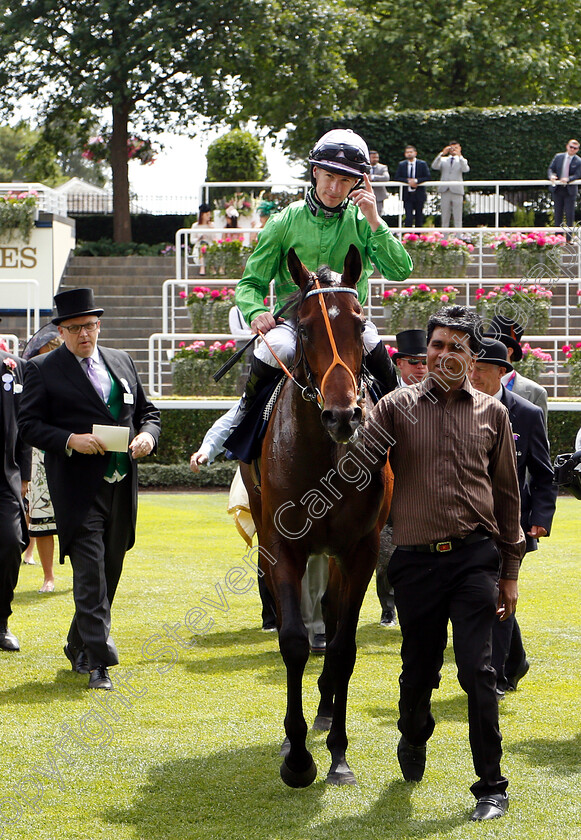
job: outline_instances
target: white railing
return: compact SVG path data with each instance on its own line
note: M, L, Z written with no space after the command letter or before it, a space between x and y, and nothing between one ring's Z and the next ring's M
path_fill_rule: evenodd
M0 195L4 195L10 193L26 193L33 192L37 193L37 205L39 210L57 215L67 216L67 196L60 193L55 190L40 183L18 182L0 182Z
M17 309L24 309L26 313L26 332L27 338L29 337L40 328L40 309L39 305L40 295L40 286L38 281L32 278L20 279L2 278L0 281L0 291L8 286L24 286L26 294L24 305L12 305L8 307L2 303L7 299L0 293L0 309L8 310ZM34 325L31 329L31 316L33 320Z

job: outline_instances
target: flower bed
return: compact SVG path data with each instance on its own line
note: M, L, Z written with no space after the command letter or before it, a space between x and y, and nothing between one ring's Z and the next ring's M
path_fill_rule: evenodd
M454 301L459 290L453 286L447 286L442 289L431 288L425 284L417 284L401 289L395 288L383 291L382 305L387 308L386 321L389 332L396 333L403 329L426 329L429 316L443 306L450 304Z
M421 277L461 277L465 276L467 266L470 261L474 246L470 243L453 236L447 237L438 231L434 231L426 234L407 233L403 237L402 243L410 255L414 264L413 275Z
M530 333L544 334L549 326L550 318L550 307L553 294L551 290L539 285L507 283L503 286L496 286L488 292L482 288L476 289L476 310L482 317L486 325L490 323L495 315L501 316L507 320L514 320Z
M193 333L229 333L229 313L234 303L235 290L231 288L213 289L197 285L188 296L185 292L180 292L180 296L185 300L190 316Z
M0 241L9 242L17 233L26 243L30 241L30 237L34 226L37 204L37 192L32 191L19 193L10 192L5 195L0 196Z
M514 363L514 367L521 375L538 382L539 378L546 370L548 363L552 363L553 360L551 355L544 351L540 347L532 348L530 344L527 342L521 345L523 355L520 361Z
M215 342L208 347L203 341L195 341L187 347L183 342L173 358L173 374L172 389L174 394L184 396L235 396L239 395L240 389L239 384L240 368L236 365L216 383L213 378L213 374L232 356L236 349L236 343L231 340L224 343Z
M244 245L242 241L242 235L225 237L209 244L200 245L200 253L204 256L205 272L207 277L241 278L248 258L254 247Z
M562 248L566 243L566 237L560 234L548 234L542 231L531 231L527 233L515 232L510 234L504 233L492 236L489 241L490 246L494 249L499 277L525 277L534 276L533 269L540 265L547 267L550 273L558 274L562 260Z
M581 396L581 342L578 342L574 345L565 345L561 348L566 357L565 366L569 368L570 375L568 391L571 396Z

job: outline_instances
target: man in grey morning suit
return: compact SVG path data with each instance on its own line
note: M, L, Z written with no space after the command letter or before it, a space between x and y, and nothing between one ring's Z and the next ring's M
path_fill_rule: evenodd
M107 667L118 664L118 654L110 633L110 609L121 573L125 553L134 543L137 502L137 468L135 459L148 455L156 447L160 429L160 413L146 397L133 362L125 351L97 347L102 309L95 306L92 289L75 289L55 295L58 316L53 319L64 341L63 345L49 354L35 358L27 365L19 419L22 436L30 444L44 450L47 478L59 535L61 563L68 554L73 568L73 587L76 611L69 631L65 652L76 672L90 673L89 688L112 689ZM93 430L94 424L130 428L128 452L107 451L104 442Z
M460 144L456 141L452 141L437 155L431 165L432 168L441 172L441 182L456 182L463 180L463 174L469 172L470 168L467 161L463 156ZM451 212L453 215L454 227L458 228L462 227L462 209L464 193L464 187L459 183L447 185L442 183L439 189L441 196L441 224L443 228L449 227Z
M551 189L554 206L554 221L556 226L560 226L565 215L567 226L572 227L574 223L576 198L578 193L578 185L571 183L581 177L581 159L578 154L579 150L579 141L572 139L567 143L566 152L555 155L548 169L548 177L552 183ZM567 233L567 239L570 240L571 236Z

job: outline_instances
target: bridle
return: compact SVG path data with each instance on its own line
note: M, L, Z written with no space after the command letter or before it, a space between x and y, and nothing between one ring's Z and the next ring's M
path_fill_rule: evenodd
M332 361L324 374L319 388L316 383L305 353L300 330L296 329L301 351L297 366L301 361L309 384L305 387L297 381L293 374L278 357L263 333L258 330L270 351L286 375L302 392L304 400L316 402L322 412L324 405L324 390L329 376L336 366L342 367L348 372L357 395L357 403L362 400L362 390L352 370L339 355L333 333L327 308L323 296L328 293L347 293L358 296L357 290L353 288L344 286L337 286L321 287L316 273L311 273L311 279L315 287L307 292L303 298L303 302L313 295L317 295L323 317L333 356Z

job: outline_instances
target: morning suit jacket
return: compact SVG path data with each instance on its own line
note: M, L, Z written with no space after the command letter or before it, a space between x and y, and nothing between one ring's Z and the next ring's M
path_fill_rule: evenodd
M553 484L553 471L550 457L549 446L541 409L503 387L501 401L507 407L515 441L517 461L517 473L521 499L521 526L525 534L527 546L526 552L536 550L538 541L526 535L532 525L542 526L549 534L555 510L557 489Z
M522 375L515 371L512 388L506 389L541 408L543 413L544 418L545 430L547 427L548 403L547 392L545 388L534 381ZM506 384L504 376L502 382ZM508 375L507 379L511 378Z
M374 185L375 180L389 182L389 176L388 167L384 164L378 163L371 167L371 171L369 176L372 183L372 188L377 200L382 201L386 199L388 194L386 187L382 185Z
M441 182L452 181L462 181L462 174L470 171L467 160L462 156L443 156L439 153L432 163L432 169L439 170L441 174L440 180L441 184L439 188L440 193L448 191L454 194L464 194L464 188L462 184L457 184L447 185ZM451 157L453 157L452 163L449 162Z
M2 427L2 433L4 445L2 455L4 479L18 502L21 512L22 534L27 535L26 521L21 489L23 481L29 481L31 474L31 447L24 443L17 427L17 416L21 395L25 362L10 354L0 350L0 408ZM12 367L13 362L17 367Z
M431 180L431 175L427 163L416 158L415 161L415 175L418 185L415 189L415 194L424 201L426 197L426 187L420 186L423 182ZM408 167L409 161L406 159L399 162L395 175L394 180L402 182L406 184L403 190L403 201L409 193L409 189L407 185L408 173Z
M138 432L149 432L157 444L160 428L160 412L146 397L133 362L127 352L98 347L102 359L125 395L119 418L115 420L104 402L98 395L75 356L63 345L50 353L30 360L27 366L19 416L21 434L26 442L45 451L45 464L50 495L54 508L60 547L60 558L62 563L75 533L83 521L96 496L108 466L110 455L85 455L72 451L69 455L66 446L70 434L92 433L93 424L129 426L129 442ZM129 457L132 487L132 508L130 512L130 537L128 548L134 543L137 502L137 464Z
M564 163L567 153L560 153L554 157L548 169L548 179L554 174L560 179ZM581 178L581 157L574 155L571 159L568 178L569 182L576 180ZM554 184L549 188L553 191L557 188L565 189L569 195L576 196L578 192L578 185L570 183L566 185L560 184Z

